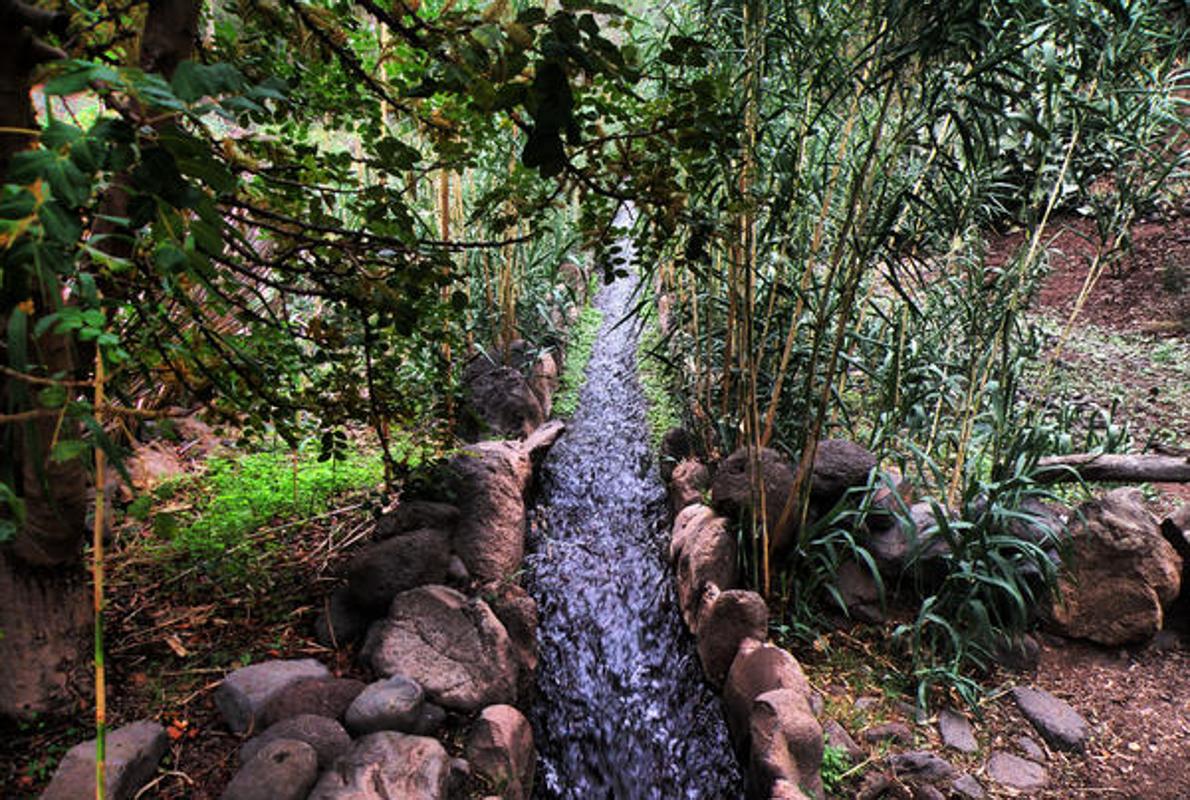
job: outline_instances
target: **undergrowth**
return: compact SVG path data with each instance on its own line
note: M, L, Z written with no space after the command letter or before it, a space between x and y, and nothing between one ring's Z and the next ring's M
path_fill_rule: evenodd
M580 391L585 380L586 370L593 350L595 339L602 324L603 313L593 306L588 306L581 313L571 332L564 367L560 381L560 387L553 404L555 415L562 417L571 417L577 411Z
M656 452L666 431L682 424L678 402L666 374L666 365L658 355L666 350L656 310L649 304L643 312L643 328L638 347L638 370L642 387L647 403L647 418L651 448Z
M348 491L372 488L383 480L383 462L378 452L362 448L347 449L342 459L318 460L316 445L295 452L271 450L232 457L210 458L204 473L163 484L155 493L159 501L182 500L160 504L153 518L153 530L176 552L197 561L218 563L217 571L234 573L243 569L259 552L280 546L273 540L261 539L254 548L244 549L255 533L275 520L305 519L327 511L331 499Z

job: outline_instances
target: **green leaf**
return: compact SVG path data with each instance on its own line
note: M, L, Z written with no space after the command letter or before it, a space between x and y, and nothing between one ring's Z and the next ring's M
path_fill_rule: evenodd
M56 443L51 452L51 460L60 463L76 459L81 457L89 451L89 443L79 440L63 440Z

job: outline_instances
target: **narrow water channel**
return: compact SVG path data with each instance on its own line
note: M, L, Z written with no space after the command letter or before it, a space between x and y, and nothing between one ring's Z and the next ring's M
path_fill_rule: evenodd
M605 318L594 347L578 411L543 465L542 489L533 518L528 586L540 605L538 699L532 714L539 757L536 797L593 800L673 800L701 798L723 800L742 797L742 783L716 697L701 674L693 641L680 622L671 573L664 561L665 493L648 447L644 397L635 372L638 327L633 320L616 326L631 308L635 276L604 287L595 301Z

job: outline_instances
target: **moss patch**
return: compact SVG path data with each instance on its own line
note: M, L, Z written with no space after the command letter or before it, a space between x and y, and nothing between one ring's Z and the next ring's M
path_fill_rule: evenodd
M569 340L564 369L560 381L559 391L554 399L553 407L555 415L562 417L571 417L577 411L580 391L585 380L586 370L591 357L595 340L603 320L603 313L591 305L584 309L572 330Z

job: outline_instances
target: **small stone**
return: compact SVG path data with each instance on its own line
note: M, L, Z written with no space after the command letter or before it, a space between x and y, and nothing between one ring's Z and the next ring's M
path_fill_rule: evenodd
M904 745L913 745L913 734L911 729L903 723L895 722L890 722L873 726L863 731L861 735L864 741L873 744L889 741Z
M128 800L152 777L169 744L163 726L149 721L140 721L107 732L105 756L105 781L106 797L110 800ZM93 739L76 745L69 750L59 765L50 784L42 796L42 800L76 800L95 796L96 743Z
M302 741L279 739L265 745L237 772L222 794L222 800L305 800L318 777L318 759L314 748Z
M951 784L953 792L960 796L969 800L983 800L986 794L982 786L976 778L969 774L964 773Z
M322 664L312 659L296 660L271 660L248 666L234 671L221 683L214 696L215 702L229 728L236 733L243 733L257 727L257 717L271 698L288 686L303 679L331 677L329 670Z
M1021 791L1034 791L1043 788L1047 781L1046 770L1039 764L1003 751L997 751L992 753L987 765L988 775L997 783L1003 786Z
M328 768L335 759L349 751L351 747L351 739L340 723L326 717L314 715L299 715L281 721L273 725L259 735L245 742L239 750L240 762L246 765L264 746L281 739L301 741L310 745L316 751L319 769Z
M390 678L377 681L367 686L354 700L346 712L345 721L347 729L355 736L386 730L412 732L418 725L424 700L424 692L419 684L403 676L397 675Z
M1042 748L1035 740L1028 736L1021 736L1016 739L1018 745L1027 757L1033 761L1042 762L1046 760L1046 756L1045 752Z
M1066 702L1045 691L1027 687L1015 687L1012 691L1012 695L1021 711L1050 745L1058 749L1082 753L1089 729L1084 719Z
M943 743L947 746L965 753L972 753L978 751L978 745L970 723L965 716L951 709L946 709L939 713L938 726Z
M824 738L827 745L844 752L853 764L862 761L865 756L865 752L855 741L841 724L837 720L829 719L823 723Z
M898 778L908 779L924 782L936 782L952 780L958 775L957 770L947 761L934 753L927 751L913 751L902 753L897 753L889 756L888 762Z
M314 678L297 681L277 692L264 706L259 714L258 727L267 728L285 719L305 714L315 715L335 719L339 719L366 685L360 680L341 678Z
M914 786L912 794L913 800L946 800L946 796L938 789L934 786L928 783Z

